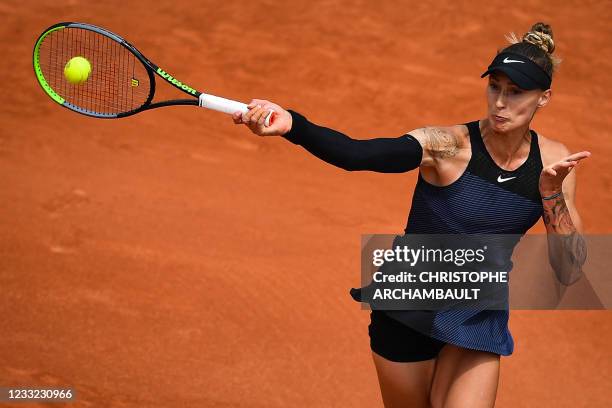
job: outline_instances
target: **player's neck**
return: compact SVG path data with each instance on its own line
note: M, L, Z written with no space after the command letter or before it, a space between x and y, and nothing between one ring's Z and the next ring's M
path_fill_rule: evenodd
M506 132L498 132L494 130L486 118L481 123L481 133L483 141L488 151L502 162L510 162L514 159L516 159L528 154L531 138L529 130L529 123L516 129Z

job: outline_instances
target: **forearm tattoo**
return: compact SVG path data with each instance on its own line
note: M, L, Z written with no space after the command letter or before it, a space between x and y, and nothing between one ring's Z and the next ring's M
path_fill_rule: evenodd
M453 157L459 152L457 139L451 134L432 127L433 128L425 128L424 132L426 136L426 146L434 158L444 159L445 158Z
M559 276L560 280L565 284L571 284L580 278L582 271L582 265L586 262L587 250L585 240L577 231L572 221L563 195L551 200L543 201L544 212L543 213L543 219L548 233L549 245L549 256L551 264Z
M552 228L554 232L565 234L570 233L576 230L571 218L563 194L554 199L545 201L543 205L544 207L543 218L546 226Z

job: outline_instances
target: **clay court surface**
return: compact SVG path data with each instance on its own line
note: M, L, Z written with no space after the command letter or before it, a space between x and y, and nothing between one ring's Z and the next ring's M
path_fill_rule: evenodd
M153 61L200 90L244 101L263 97L304 114L310 119L358 138L399 135L420 126L461 123L480 118L485 111L483 71L508 31L523 32L540 18L552 24L563 63L554 83L553 103L535 117L534 130L563 142L573 151L590 150L594 155L579 167L577 205L588 233L612 232L612 136L611 132L612 2L511 2L471 1L462 6L444 2L348 1L186 1L174 2L1 1L2 76L0 148L0 386L72 385L79 395L72 407L382 407L366 331L370 316L347 295L350 287L359 285L360 234L402 232L417 174L348 173L327 165L280 138L258 138L223 114L186 107L167 108L112 122L88 118L59 107L42 92L33 75L31 57L34 41L47 26L60 21L81 21L103 26L125 37ZM608 311L512 311L510 325L516 344L514 356L503 358L497 407L604 407L610 404L612 316ZM544 232L541 222L532 232Z

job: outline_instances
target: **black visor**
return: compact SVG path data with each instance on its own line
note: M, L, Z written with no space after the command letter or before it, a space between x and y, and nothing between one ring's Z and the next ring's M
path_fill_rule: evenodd
M495 71L500 71L507 75L511 81L521 88L526 90L539 89L546 90L550 88L552 82L550 76L541 68L535 63L526 57L512 53L504 52L497 55L489 66L486 72L481 75L481 79Z

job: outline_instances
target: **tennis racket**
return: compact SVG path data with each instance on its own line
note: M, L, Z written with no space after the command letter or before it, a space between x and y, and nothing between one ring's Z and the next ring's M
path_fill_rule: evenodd
M45 30L36 41L33 54L34 70L39 83L49 97L62 106L78 113L97 118L122 118L147 110L166 106L183 105L194 105L230 114L239 111L246 113L248 109L246 104L201 92L179 80L150 61L132 45L119 36L105 29L89 24L70 22L56 24ZM75 57L85 58L90 64L90 70L86 80L81 83L70 82L64 75L66 64ZM178 99L152 102L156 87L156 76L191 97L187 99ZM273 110L266 117L265 125L269 126L273 118Z

